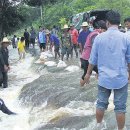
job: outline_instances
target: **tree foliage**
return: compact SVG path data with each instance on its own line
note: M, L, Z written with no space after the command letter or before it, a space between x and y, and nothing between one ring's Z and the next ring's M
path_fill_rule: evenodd
M45 15L44 20L45 18L44 25L46 25L48 28L49 24L51 26L58 24L57 25L65 18L67 22L68 20L72 15L77 13L89 11L95 9L113 9L119 11L122 17L122 22L124 18L130 16L130 1L128 0L96 0L61 0L57 0L55 4L48 6L46 6L46 11L42 13L46 14Z
M24 0L25 3L31 6L37 6L46 5L50 3L55 3L57 1L55 0Z
M11 32L12 31L19 25L21 21L24 21L23 17L21 15L18 11L16 7L18 6L14 4L16 3L14 2L18 2L18 0L11 0L13 1L5 0L1 0L0 3L0 40L2 37L3 32L7 33L6 34Z

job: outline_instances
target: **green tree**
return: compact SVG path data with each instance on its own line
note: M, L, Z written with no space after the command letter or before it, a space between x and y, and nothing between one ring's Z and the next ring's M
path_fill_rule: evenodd
M18 12L17 7L17 6L19 6L14 3L18 1L16 0L11 0L13 1L7 0L1 0L0 3L0 39L2 38L2 34L4 33L8 34L12 32L21 22L21 21L25 21L24 20L20 13Z

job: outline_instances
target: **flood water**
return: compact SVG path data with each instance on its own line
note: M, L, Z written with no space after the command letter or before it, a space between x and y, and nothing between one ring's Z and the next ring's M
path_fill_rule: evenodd
M0 111L0 130L92 130L92 128L95 124L95 109L97 90L97 81L94 75L91 78L91 83L84 87L80 87L79 82L81 76L83 72L80 68L80 62L78 58L69 59L69 61L64 60L67 66L61 67L57 67L58 60L55 61L53 55L48 52L42 55L46 56L46 64L42 63L36 62L39 58L40 54L36 46L36 50L35 55L33 50L30 50L30 53L27 53L25 60L18 61L18 57L17 50L10 49L10 59L11 69L9 73L9 87L5 89L0 88L0 97L4 100L7 107L19 115L13 116L9 116L4 114ZM107 126L106 130L116 130L117 127L115 117L113 110L114 107L112 102L113 100L113 95L111 95L109 107L105 114L104 120ZM126 122L126 126L128 130L130 130L130 124L129 126L130 118L130 98L129 96L127 105ZM129 91L130 94L130 88Z

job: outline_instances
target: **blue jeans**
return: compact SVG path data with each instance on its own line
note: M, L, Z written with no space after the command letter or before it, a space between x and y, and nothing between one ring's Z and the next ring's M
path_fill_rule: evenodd
M128 94L128 84L125 85L125 86L119 89L115 89L113 90L114 92L114 104L115 106L114 111L117 113L126 113L126 105ZM97 109L106 110L108 107L109 102L108 102L110 95L112 91L111 89L107 89L99 85L98 86L98 95L97 106L96 104Z

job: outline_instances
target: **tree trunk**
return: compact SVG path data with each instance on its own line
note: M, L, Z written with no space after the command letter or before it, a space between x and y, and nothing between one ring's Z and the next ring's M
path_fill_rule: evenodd
M0 22L0 42L2 38L2 24Z

